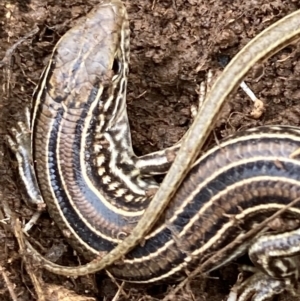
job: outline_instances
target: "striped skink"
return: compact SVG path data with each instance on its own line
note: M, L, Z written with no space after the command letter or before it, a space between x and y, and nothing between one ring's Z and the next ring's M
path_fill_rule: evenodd
M29 200L36 204L46 203L48 211L73 247L89 259L103 256L113 249L132 232L152 200L159 186L153 179L153 175L167 172L180 145L137 158L133 153L126 109L126 91L129 55L129 27L125 8L119 0L102 2L74 27L63 36L55 47L34 94L32 111L28 121L30 132L22 122L13 131L8 141L18 160L20 174ZM220 143L195 162L156 225L148 234L142 243L129 252L122 261L111 266L108 270L117 278L133 282L148 283L184 277L190 271L233 242L232 247L221 253L219 257L205 266L204 272L209 272L222 266L249 251L250 258L260 271L254 275L240 294L239 301L245 300L256 293L255 301L264 300L285 290L293 291L298 278L298 267L295 259L300 251L300 232L297 228L278 234L265 233L242 239L253 227L300 196L300 129L292 127L263 127L236 134ZM298 220L300 216L300 205L296 205L282 213L282 219ZM61 274L72 275L68 268L55 266L45 260L45 268ZM78 275L93 271L81 268ZM214 119L216 114L208 114L207 118ZM270 286L270 290L264 290L266 283Z

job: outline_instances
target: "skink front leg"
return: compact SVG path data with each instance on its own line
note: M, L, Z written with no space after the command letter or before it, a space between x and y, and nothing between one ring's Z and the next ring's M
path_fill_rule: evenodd
M175 144L168 148L145 155L137 158L135 166L139 169L141 174L144 176L151 176L155 175L166 174L169 170L181 146L182 142L184 138L188 132L187 132L182 139L181 139ZM211 70L208 70L206 80L200 83L200 88L197 106L193 105L191 107L191 114L192 120L195 118L204 101L207 94L210 90L212 82L212 78L213 74Z
M136 167L140 172L143 176L149 176L165 174L167 173L176 156L178 151L180 148L181 144L181 140L174 145L168 148L155 152L142 156L137 158L135 164Z
M31 142L30 119L30 114L27 108L25 112L26 122L18 122L16 127L10 128L10 135L7 135L7 141L10 148L15 155L18 162L18 169L22 184L22 196L28 205L34 206L37 208L37 212L25 226L24 231L27 232L37 220L42 212L45 208L45 204L41 195L38 185L34 170L33 163L31 148Z

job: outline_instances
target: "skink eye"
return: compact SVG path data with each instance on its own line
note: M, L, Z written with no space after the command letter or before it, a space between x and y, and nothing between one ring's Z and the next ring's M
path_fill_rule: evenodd
M119 60L115 58L113 64L112 69L115 75L117 75L120 71L121 67L120 69L120 64Z

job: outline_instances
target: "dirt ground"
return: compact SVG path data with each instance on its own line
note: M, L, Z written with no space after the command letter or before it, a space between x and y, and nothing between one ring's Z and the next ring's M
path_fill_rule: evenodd
M198 0L133 0L125 2L129 14L131 34L131 57L128 93L128 110L134 147L138 155L147 153L170 146L180 139L192 123L191 106L197 104L200 84L210 68L216 77L222 70L221 62L231 58L262 30L286 15L300 8L299 1L227 0L202 1ZM6 51L19 39L31 33L30 37L18 46L12 54L11 59L0 63L0 199L6 202L21 221L27 220L33 212L21 201L16 174L16 164L7 147L4 140L9 125L22 117L23 108L30 103L33 90L57 40L73 23L75 19L86 14L97 1L88 0L0 0L0 62L4 58ZM240 130L265 124L300 125L300 105L298 101L300 94L300 44L292 44L262 65L257 65L245 80L258 97L264 101L266 112L256 120L249 115L254 105L241 89L225 105L215 129L215 135L219 139ZM77 300L70 295L65 299L54 296L63 287L84 296L82 301L94 296L98 300L124 300L161 300L171 287L166 286L144 287L126 285L120 296L115 296L118 287L107 277L101 274L74 279L57 276L41 270L36 276L49 284L61 287L52 287L54 292L47 300ZM20 258L18 244L5 217L2 204L0 211L0 300L37 300L32 283ZM225 300L238 274L236 264L219 270L209 279L195 279L179 294L176 300L197 300L202 301ZM69 247L48 215L44 214L31 234L33 239L39 242L45 252L54 246L63 244L64 253L58 263L66 265L77 265L80 260ZM283 295L277 300L298 300Z

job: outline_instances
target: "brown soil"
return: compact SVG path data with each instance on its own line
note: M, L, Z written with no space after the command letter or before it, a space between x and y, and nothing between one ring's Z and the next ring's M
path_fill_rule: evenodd
M300 8L299 1L265 1L255 0L235 1L219 0L211 1L181 0L129 0L125 2L129 13L131 33L131 60L128 93L128 110L135 152L140 155L170 146L180 139L191 123L191 106L197 104L200 82L204 80L207 72L210 68L216 76L222 69L220 62L227 57L231 58L249 41L265 28L286 15ZM16 178L16 164L9 152L4 140L8 125L22 117L23 108L30 103L33 90L37 83L42 70L57 40L73 23L75 19L89 11L96 1L68 0L2 0L0 4L0 60L5 57L5 52L18 40L38 26L38 31L17 47L8 63L2 67L0 74L0 200L5 200L19 219L23 220L28 219L33 212L22 202ZM288 47L270 59L265 64L256 66L246 80L253 91L265 104L266 112L256 120L249 115L254 105L241 89L225 106L215 129L216 137L221 138L242 129L267 124L275 124L300 126L300 106L297 101L300 95L300 81L298 77L300 72L299 43ZM35 295L31 280L25 270L20 257L18 244L12 232L9 221L5 222L5 213L0 210L0 300L12 300L13 293L8 290L9 286L16 295L17 300L35 300ZM112 300L118 288L107 276L99 275L68 279L43 271L36 273L40 280L41 274L46 283L63 287L84 296L82 300L88 300L87 296L94 297L98 300ZM214 274L215 278L203 280L193 279L175 300L197 300L202 301L225 300L230 288L235 282L237 275L236 266L224 268ZM67 251L59 261L63 265L78 265L79 258L75 256L49 217L45 213L31 233L32 237L42 245L45 251L62 243ZM161 300L171 286L141 287L125 285L124 292L114 300ZM49 300L65 300L54 293ZM56 294L62 288L51 287ZM279 300L297 300L287 296ZM74 296L69 296L66 300L77 300Z

